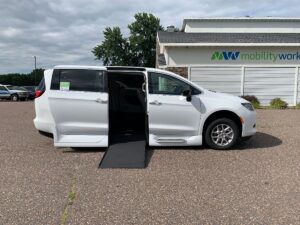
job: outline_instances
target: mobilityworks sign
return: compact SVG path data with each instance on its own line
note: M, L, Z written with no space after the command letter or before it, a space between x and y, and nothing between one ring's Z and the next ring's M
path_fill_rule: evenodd
M241 52L234 52L230 51L230 52L223 51L221 52L214 52L212 55L211 60L235 60L239 57L240 53Z
M213 61L238 61L236 60L243 61L268 61L272 62L283 61L300 61L300 52L288 53L276 53L267 51L259 52L250 52L230 51L217 51L212 54L211 59Z

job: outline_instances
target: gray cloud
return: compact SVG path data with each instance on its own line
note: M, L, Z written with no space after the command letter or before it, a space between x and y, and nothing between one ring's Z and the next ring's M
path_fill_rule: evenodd
M127 24L133 21L133 15L138 12L150 12L161 19L161 23L165 26L172 24L180 28L183 18L189 17L206 16L297 16L298 12L297 5L298 1L294 0L289 1L285 0L277 1L268 0L262 1L254 0L250 1L218 0L167 0L163 1L149 0L109 0L57 0L53 1L47 0L0 0L0 73L13 72L28 72L32 70L33 64L33 56L36 55L38 60L38 67L48 68L58 64L77 64L98 65L102 62L94 60L94 56L91 52L92 48L101 42L103 29L108 26L120 26L124 34L128 36Z

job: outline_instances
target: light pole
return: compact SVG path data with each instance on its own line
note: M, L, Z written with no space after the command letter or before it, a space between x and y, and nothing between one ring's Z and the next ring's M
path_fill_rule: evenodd
M36 86L36 56L32 56L34 57L34 70L35 68L34 73L34 86Z

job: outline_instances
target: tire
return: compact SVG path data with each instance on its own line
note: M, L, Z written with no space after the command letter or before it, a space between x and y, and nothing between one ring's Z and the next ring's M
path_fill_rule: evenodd
M210 123L205 131L205 141L208 146L213 149L220 150L225 150L229 149L233 146L238 142L240 136L240 132L236 123L230 119L226 118L220 118Z
M17 94L13 94L12 96L11 94L11 100L17 102L15 101L19 101L19 98Z

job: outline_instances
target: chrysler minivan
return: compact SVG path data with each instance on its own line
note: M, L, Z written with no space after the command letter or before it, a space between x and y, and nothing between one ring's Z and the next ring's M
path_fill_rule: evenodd
M198 146L205 144L214 149L230 149L240 140L249 138L256 133L256 113L249 102L239 97L207 90L188 80L176 74L163 70L151 68L123 67L79 66L57 66L44 72L44 77L36 91L35 106L36 116L34 120L34 124L37 130L53 134L54 145L58 147L107 147L112 136L120 134L126 135L137 134L143 134L149 146Z

